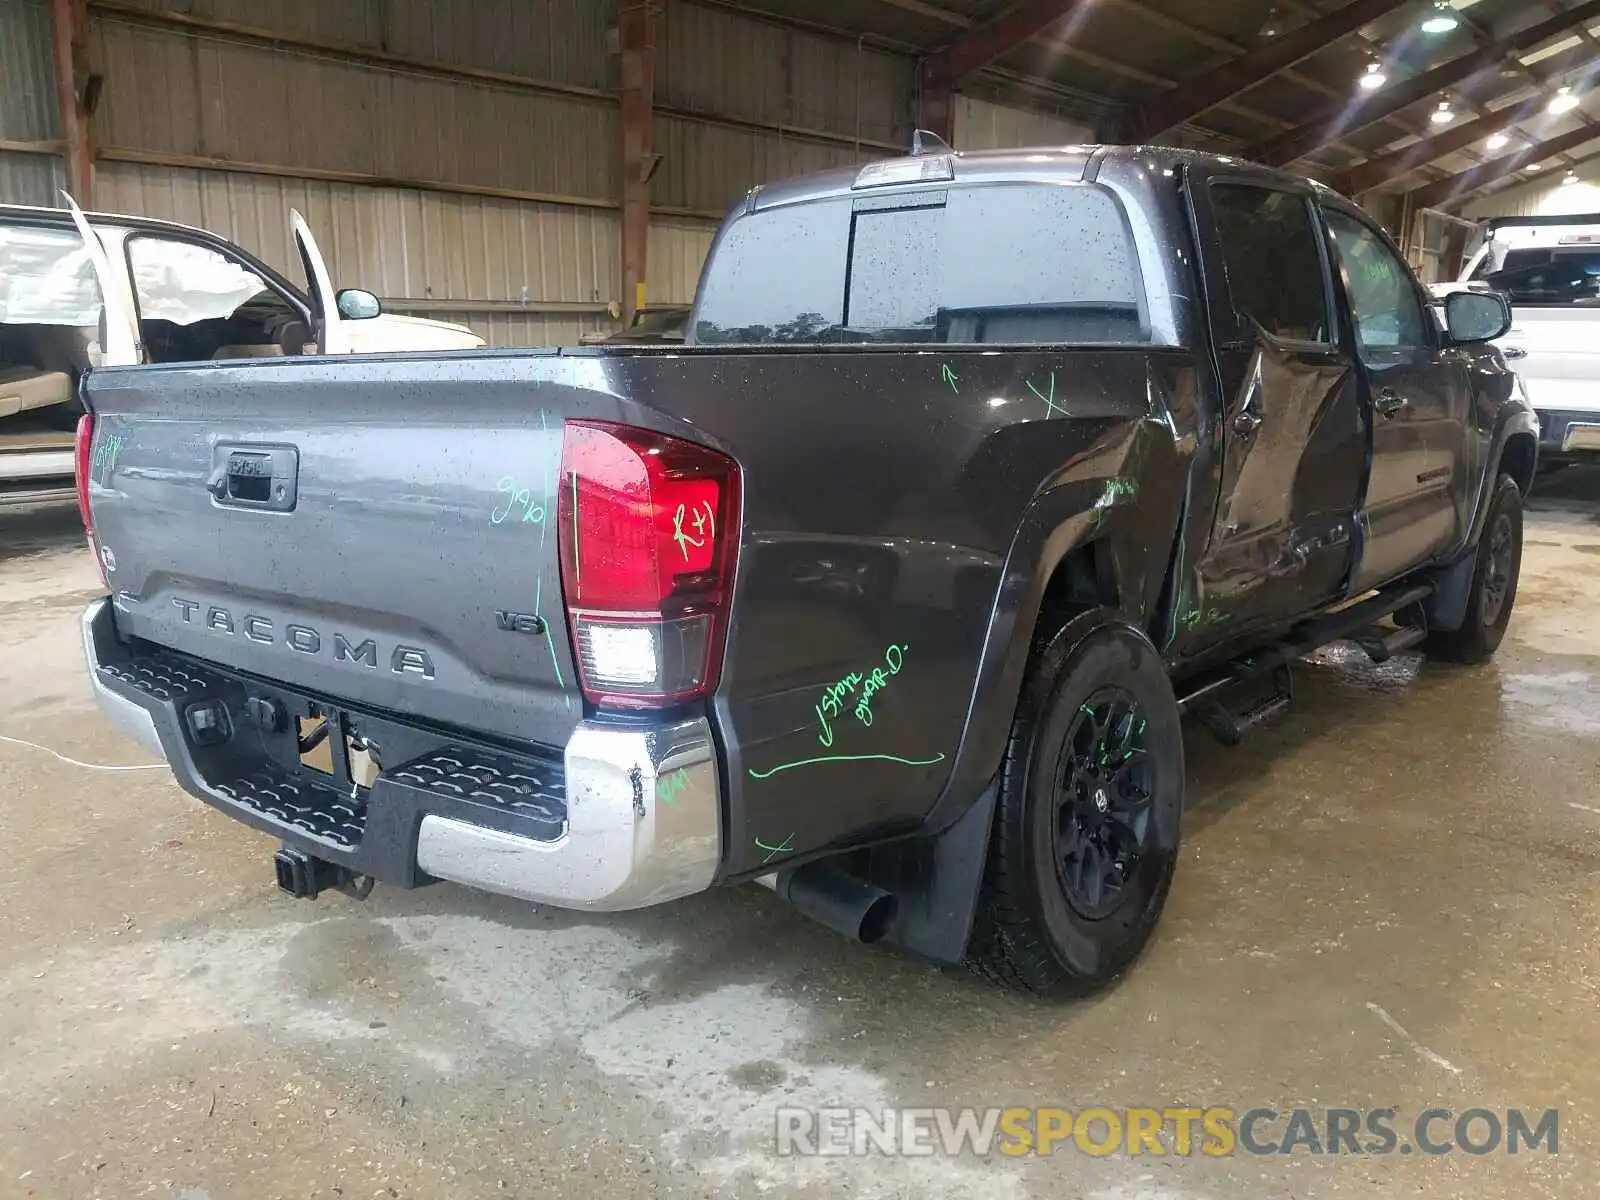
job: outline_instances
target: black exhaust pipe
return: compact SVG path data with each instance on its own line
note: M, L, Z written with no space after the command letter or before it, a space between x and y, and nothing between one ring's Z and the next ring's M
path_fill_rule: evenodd
M812 863L759 878L758 882L771 889L805 915L834 930L864 944L874 944L884 937L897 916L898 902L892 894L823 863Z

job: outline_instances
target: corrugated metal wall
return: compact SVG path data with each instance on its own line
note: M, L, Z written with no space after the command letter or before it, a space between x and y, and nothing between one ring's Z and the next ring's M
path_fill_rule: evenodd
M1090 127L1063 117L1007 107L974 97L957 96L954 116L955 148L962 150L998 149L1022 146L1041 146L1086 143L1095 140Z
M497 345L564 343L613 324L606 309L620 299L619 138L614 34L617 0L339 0L107 0L92 7L90 58L106 82L94 125L99 158L96 207L200 224L242 244L297 279L286 228L291 206L306 214L340 284L374 289L396 310L471 324ZM663 159L653 184L649 299L658 303L691 301L717 218L754 183L883 156L909 144L915 67L912 59L690 0L664 0L656 76L656 149ZM0 148L0 201L52 204L64 171L47 149L56 135L47 0L0 0ZM1069 121L962 97L957 110L957 144L969 148L1082 140L1089 132Z
M64 178L60 159L48 152L48 144L57 137L56 118L48 7L44 0L10 0L0 5L0 199L18 203L51 204ZM34 146L34 151L22 150L22 146Z
M613 278L621 251L614 212L344 183L110 162L98 168L97 207L173 220L222 232L298 281L302 272L290 244L288 213L292 207L305 214L337 280L379 292L394 310L469 324L497 345L532 345L573 342L584 333L612 325L602 309L617 291ZM587 304L587 313L549 312L550 307Z
M1563 183L1564 173L1553 169L1546 178L1506 189L1467 205L1463 214L1474 219L1515 216L1555 216L1600 213L1600 164L1584 164L1577 167L1578 183Z

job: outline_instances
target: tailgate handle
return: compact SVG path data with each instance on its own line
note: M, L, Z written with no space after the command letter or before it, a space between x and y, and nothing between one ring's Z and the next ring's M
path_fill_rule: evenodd
M217 444L213 449L213 467L205 485L218 505L282 512L294 510L297 498L298 452L293 446Z

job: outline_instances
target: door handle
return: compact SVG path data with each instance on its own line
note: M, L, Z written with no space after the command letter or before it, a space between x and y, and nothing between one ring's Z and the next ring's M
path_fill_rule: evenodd
M218 505L278 512L294 511L297 499L298 452L294 447L229 443L218 443L213 446L213 467L204 485Z
M1263 423L1263 417L1252 407L1244 407L1232 418L1231 427L1236 435L1244 439L1249 439Z
M1379 391L1374 400L1374 407L1379 414L1387 419L1391 419L1398 413L1409 405L1409 401L1406 397L1391 389L1386 388Z
M1511 360L1519 360L1527 357L1528 351L1524 348L1516 346L1503 347L1503 353L1506 359Z

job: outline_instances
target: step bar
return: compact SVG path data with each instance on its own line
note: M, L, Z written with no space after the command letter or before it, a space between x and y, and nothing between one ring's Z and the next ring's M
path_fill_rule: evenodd
M1389 589L1296 626L1287 637L1254 654L1197 677L1179 699L1179 709L1196 717L1223 745L1237 746L1246 732L1282 713L1293 703L1293 686L1290 663L1329 643L1350 638L1378 664L1419 645L1428 635L1425 627L1402 627L1386 633L1374 628L1378 621L1430 600L1434 589L1430 584L1416 584ZM1231 694L1270 677L1274 685L1267 698L1241 715L1231 712L1223 701Z

